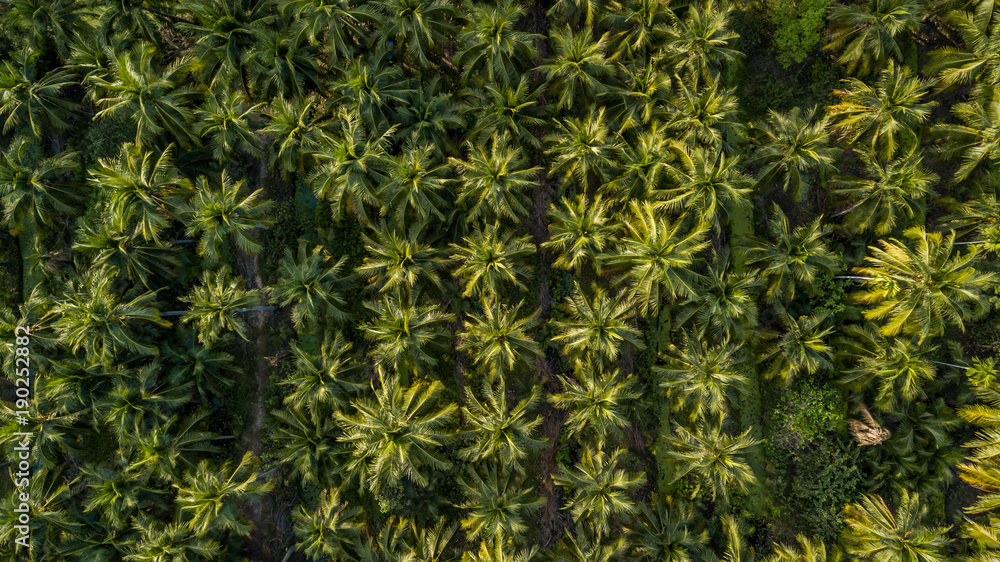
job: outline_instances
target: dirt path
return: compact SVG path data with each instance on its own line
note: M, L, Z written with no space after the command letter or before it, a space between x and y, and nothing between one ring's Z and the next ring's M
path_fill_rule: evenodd
M253 527L241 553L250 560L265 562L281 562L294 538L290 517L292 507L289 497L292 492L283 486L283 470L278 470L265 477L274 484L272 490L256 501L247 503L243 509L243 514ZM248 421L240 441L245 448L259 457L265 452L264 447L266 413L265 398L268 391L268 384L273 367L268 359L272 354L269 335L277 310L255 310L244 314L248 327L248 339L243 345L244 367L245 376L252 376L256 390L253 400L248 409ZM237 271L247 282L248 288L261 289L265 287L262 277L259 254L237 250L235 254ZM294 556L288 560L302 560L301 556ZM268 305L265 296L260 304ZM263 178L259 178L260 184L264 183Z

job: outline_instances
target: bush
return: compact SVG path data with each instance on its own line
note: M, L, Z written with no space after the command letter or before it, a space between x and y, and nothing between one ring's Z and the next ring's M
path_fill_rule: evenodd
M864 478L859 467L859 448L852 445L844 435L826 432L814 437L810 445L800 450L792 450L774 446L770 447L775 476L774 504L778 506L777 527L787 531L788 537L773 537L788 542L795 534L803 533L825 540L830 540L838 534L843 524L843 507L858 498Z
M769 15L774 27L774 42L778 50L777 58L786 69L797 63L802 63L820 39L820 33L825 24L826 12L832 0L769 0L770 8Z
M790 450L801 450L813 443L816 438L828 432L842 432L847 427L845 422L847 404L844 399L842 391L827 384L819 385L809 381L805 381L783 394L769 420L770 438L775 446Z
M859 449L850 442L846 429L847 406L842 391L828 383L803 381L778 396L766 424L765 453L775 489L772 498L778 512L774 523L779 536L775 540L792 541L795 534L804 533L825 539L834 537L842 525L842 508L860 493L862 478Z

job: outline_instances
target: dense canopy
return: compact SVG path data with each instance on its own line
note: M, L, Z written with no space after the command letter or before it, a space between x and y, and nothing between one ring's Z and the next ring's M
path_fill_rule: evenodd
M68 561L646 561L984 561L1000 559L1000 270L1000 6L985 0L189 0L12 0L0 2L0 356L0 442L7 470L0 480L0 554L5 559Z

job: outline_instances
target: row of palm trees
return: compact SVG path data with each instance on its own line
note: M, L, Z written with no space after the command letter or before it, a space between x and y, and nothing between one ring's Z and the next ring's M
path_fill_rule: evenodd
M4 334L27 322L42 370L34 380L33 542L50 559L165 560L236 559L252 524L240 509L274 487L252 455L228 449L214 408L245 376L246 311L272 304L296 332L280 370L281 405L269 414L267 449L298 493L287 545L313 560L699 560L763 558L772 549L750 544L751 496L766 496L774 478L750 459L766 441L745 397L760 376L780 391L808 380L829 380L872 408L892 436L864 451L869 487L843 512L841 541L826 545L807 528L794 545L774 542L772 559L945 560L956 532L928 509L957 473L986 493L966 509L971 516L995 508L994 367L945 346L990 310L994 287L996 79L986 37L996 28L989 3L935 7L881 0L831 9L829 42L850 74L828 108L798 108L745 119L730 69L741 60L733 7L717 3L559 1L546 8L502 2L458 6L444 1L206 0L187 5L17 0L0 9L21 42L0 68L0 116L4 119L0 190L4 224L29 242L42 280L17 311L0 313ZM362 223L360 263L338 250L345 229L309 231L290 248L264 244L277 194L291 187L315 196L329 223ZM925 14L944 16L962 32L954 47L932 53L922 79L908 56ZM114 154L91 155L69 131L103 121L124 129L127 140ZM960 532L976 560L1000 551L992 519L970 519ZM247 283L235 270L256 254L278 265L262 286ZM931 121L939 92L975 83L948 119ZM957 449L955 404L963 422L986 428L967 458ZM389 498L402 490L425 490L425 505L402 509ZM12 504L0 534L14 536ZM11 447L18 426L10 422L2 431ZM2 358L11 368L17 357L9 345ZM555 536L540 542L540 524Z

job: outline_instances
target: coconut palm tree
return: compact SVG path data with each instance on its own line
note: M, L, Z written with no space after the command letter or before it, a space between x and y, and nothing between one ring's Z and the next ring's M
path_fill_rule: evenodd
M313 170L307 177L316 197L330 202L334 220L341 220L348 212L356 216L362 223L369 223L367 207L377 205L379 200L375 187L385 180L388 163L387 149L395 126L376 134L367 132L356 115L341 113L339 117L341 124L341 133L328 139L324 149L315 155L317 162Z
M246 94L250 94L247 71L252 66L251 53L265 30L275 23L276 17L268 8L268 4L259 0L226 0L222 1L196 1L182 7L192 20L178 23L178 28L189 33L194 43L189 50L194 59L200 62L200 72L205 83L214 91L218 87L227 88L236 84L242 86Z
M203 403L209 402L212 397L224 396L227 389L232 387L237 376L243 374L243 370L236 364L233 356L223 350L230 341L226 336L209 346L199 341L196 333L192 330L182 331L176 343L168 342L161 346L162 356L169 364L167 379L171 384L180 385L192 383Z
M994 86L975 97L972 101L957 103L952 108L952 112L962 123L938 123L933 126L933 132L944 140L941 149L943 157L950 160L961 160L953 180L956 184L971 177L975 172L986 169L1000 160L1000 96L1000 86Z
M787 386L797 377L803 374L813 375L824 370L833 369L833 351L828 338L833 331L833 326L826 325L830 316L827 310L822 309L811 314L793 317L784 306L779 305L775 308L784 330L767 337L777 336L778 341L774 344L769 344L767 350L757 357L758 363L770 361L770 365L764 374L768 378L778 378Z
M387 65L385 49L377 49L366 57L356 57L349 67L343 70L338 80L329 86L330 91L344 97L341 101L345 109L355 114L369 130L379 130L396 121L395 106L405 103L405 98L411 91L411 82L404 80L399 67Z
M75 83L71 73L62 69L55 69L37 77L36 60L41 51L26 49L21 51L13 62L5 61L0 72L0 118L4 118L2 130L4 134L11 133L15 127L27 126L36 139L41 139L45 128L57 134L71 127L72 112L79 106L68 98L65 91Z
M646 128L656 126L658 121L665 120L668 115L667 109L671 100L671 80L670 76L658 71L652 61L637 59L620 69L622 85L614 84L604 95L606 106L610 109L609 116L622 132L636 130L642 135L648 135Z
M670 36L670 25L676 21L676 15L670 7L652 0L627 0L621 10L608 11L603 16L601 23L617 32L612 36L613 53L611 58L617 60L639 60L649 58L649 55L657 52Z
M596 365L589 363L577 365L573 377L560 377L564 388L562 393L549 395L549 402L568 413L564 428L573 436L585 435L589 438L593 438L599 448L612 437L622 437L623 429L629 422L628 412L630 402L638 399L641 395L636 386L636 380L630 376L621 379L618 369L605 373Z
M450 315L443 313L438 306L431 304L422 304L412 296L406 297L397 293L383 296L377 302L365 304L377 315L372 322L363 326L366 337L375 343L370 356L384 368L405 377L412 373L416 374L437 364L439 354L435 350L449 334L442 325L453 319Z
M461 523L471 541L480 538L487 540L498 541L510 540L514 543L524 543L524 535L529 528L524 519L544 505L545 500L536 495L533 488L524 486L523 477L509 468L499 468L491 464L481 473L475 468L470 468L465 475L459 478L458 483L465 495L465 501L458 506L466 511Z
M624 269L615 282L619 284L628 284L628 291L635 300L641 313L657 315L665 300L695 296L699 275L690 269L698 252L707 247L708 243L705 239L706 231L700 227L687 230L683 221L672 222L660 216L649 202L641 204L632 201L629 207L628 222L624 223L623 233L618 246L613 252L605 255L604 262L606 266L616 270Z
M546 11L546 16L554 19L554 23L566 26L579 27L581 23L583 27L590 28L593 23L600 20L605 8L605 2L601 0L558 0Z
M552 341L564 344L564 353L579 358L614 361L619 355L622 346L627 343L640 350L645 347L640 336L640 332L633 327L632 321L635 302L621 294L610 297L607 290L595 285L589 295L585 293L577 282L573 293L566 305L567 311L566 320L554 321L554 326L560 333L554 337Z
M56 411L65 413L78 412L98 402L112 388L114 381L114 373L103 365L91 363L74 358L64 360L55 360L44 363L44 367L48 373L40 387L47 403ZM11 372L20 372L23 376L22 366L16 365L15 360L11 358L10 365ZM19 367L16 371L15 366Z
M599 188L598 197L605 196L622 205L633 199L648 200L660 199L664 189L670 181L668 162L674 159L675 155L670 149L672 144L660 122L656 121L638 133L632 142L619 143L618 152L613 159L617 162L614 177Z
M592 195L595 189L610 177L615 155L621 148L621 143L612 139L603 107L595 115L592 111L586 119L568 118L558 124L558 130L544 139L552 145L545 153L553 158L548 172L551 177L561 178L561 185L566 186L574 179L587 195Z
M541 142L536 134L530 128L544 126L548 123L544 118L546 109L540 102L539 98L543 92L541 87L531 87L528 77L522 76L515 87L506 87L486 84L481 91L477 91L470 103L470 113L477 117L472 127L466 134L466 138L482 141L506 132L510 139L515 139L524 147L541 147Z
M505 289L516 287L522 290L527 289L524 281L531 277L532 269L524 262L536 251L527 236L515 237L512 231L501 228L497 222L482 229L477 223L472 233L464 238L465 244L461 246L452 244L453 252L450 258L460 265L454 272L455 276L465 284L464 297L479 296L488 299L494 299L507 292Z
M557 98L556 109L563 109L572 106L587 108L592 107L598 95L606 91L608 78L613 75L613 64L605 57L609 39L606 34L595 41L590 27L586 26L580 33L575 33L568 27L552 29L549 37L553 52L551 60L546 64L540 66L536 69L545 74L549 90Z
M682 406L671 409L676 412L688 411L692 422L698 422L717 419L725 419L737 396L745 391L746 378L739 370L739 348L727 342L713 346L707 345L705 341L694 337L689 333L685 333L684 346L670 345L666 364L653 366L653 372L659 379L659 386L676 396L675 400Z
M749 436L749 429L738 435L723 434L720 424L700 426L695 434L679 425L674 425L673 435L667 441L669 448L665 453L667 458L675 462L674 483L690 474L695 478L695 485L691 493L692 500L704 491L715 501L724 505L728 503L730 491L747 492L756 482L756 476L744 459L748 450L757 445L758 441Z
M933 346L920 345L906 337L886 338L873 327L852 326L845 327L845 339L850 339L850 350L857 362L854 367L844 370L840 383L857 390L876 389L875 406L885 411L896 411L902 403L927 397L925 386L936 377L936 368L930 357L937 348Z
M992 516L984 524L973 521L967 521L962 527L962 537L970 541L974 546L974 553L968 560L987 562L996 559L1000 554L1000 535L997 531L1000 520Z
M571 532L566 533L557 545L547 552L550 560L557 560L571 562L611 562L625 559L628 549L628 543L625 536L609 537L594 532L585 527L577 527Z
M32 461L30 468L34 469L30 485L44 486L45 482L45 471L58 471L65 468L64 455L80 455L81 451L77 444L76 437L86 430L83 421L84 411L67 412L55 410L56 404L40 392L42 385L38 384L36 376L29 383L29 387L34 393L34 409L26 414L15 409L16 403L3 403L0 408L8 420L0 429L0 441L7 451L12 451L14 446L26 442L22 433L31 433L33 437L27 448L27 453ZM53 480L60 486L68 486L63 482ZM42 497L40 493L36 497Z
M325 82L322 78L323 70L316 61L318 48L307 43L301 35L290 36L280 31L271 28L257 33L257 39L247 62L250 69L250 81L254 99L270 99L277 95L284 97L299 99L314 91L325 93Z
M518 220L528 215L529 193L534 185L532 178L538 174L539 167L527 167L524 156L520 148L511 143L506 132L502 131L493 135L488 142L489 149L479 144L471 142L466 143L466 160L449 158L450 164L455 168L460 180L459 196L455 205L470 207L467 214L468 219L501 220L505 219Z
M157 48L149 45L141 45L129 52L116 52L113 59L111 74L106 77L95 75L90 76L90 85L101 94L96 103L101 109L95 114L95 118L124 118L136 124L135 145L144 148L164 145L172 141L186 149L200 145L200 140L194 133L194 108L203 96L198 87L187 85L187 78L196 69L193 59L183 58L160 70Z
M144 240L139 234L130 230L123 215L112 214L96 225L81 224L78 233L79 239L73 244L73 248L90 257L92 266L100 268L107 267L124 272L130 281L141 284L148 289L153 289L162 283L158 280L172 278L176 269L181 265L178 247Z
M807 224L792 229L787 218L778 205L774 204L768 224L768 236L751 236L740 239L736 255L742 258L747 268L765 282L763 295L770 302L790 302L795 298L797 289L801 287L809 294L813 293L816 282L821 278L835 273L840 267L838 256L830 250L824 239L831 233L831 227L823 225L821 216Z
M592 265L597 272L601 271L600 257L612 247L615 231L610 215L609 206L599 196L593 199L588 198L584 195L578 195L573 198L562 198L558 205L553 204L548 213L550 224L550 239L541 245L543 249L556 252L556 257L553 266L563 269L573 269L579 273L586 263Z
M182 470L195 468L195 458L218 452L218 448L211 443L216 434L192 430L209 416L206 411L182 421L175 414L163 422L154 419L150 431L137 433L126 446L135 450L135 458L129 463L128 470L139 470L150 479L172 483L179 480Z
M640 512L634 523L629 528L629 533L633 538L632 552L636 555L647 559L667 562L685 562L698 559L709 551L709 537L703 526L695 517L690 505L683 505L657 497L654 504L639 504Z
M955 447L950 434L960 427L962 421L955 416L942 397L928 401L901 402L900 408L881 415L893 432L880 446L871 448L868 453L868 466L871 471L872 489L891 492L901 487L921 493L926 497L933 497L948 483L954 481L955 468L964 458L963 452Z
M937 77L942 87L965 84L987 85L1000 83L1000 29L989 21L992 17L992 7L987 18L978 9L974 12L959 10L953 10L946 15L946 20L957 32L961 38L962 47L945 47L932 51L930 61L923 71L928 75Z
M100 401L94 404L94 417L110 427L122 446L132 443L137 435L150 433L158 422L168 420L171 414L190 401L191 384L171 386L161 377L162 365L156 360L128 369L120 365L112 370L113 387Z
M402 386L397 377L384 375L381 386L373 391L373 398L361 397L352 401L354 413L335 412L335 418L346 434L341 439L352 451L352 457L342 468L359 478L362 485L375 493L389 485L396 485L405 479L421 487L428 484L427 469L447 469L452 465L436 450L453 440L455 435L450 429L458 407L454 404L439 405L443 386L436 380L429 383L419 382L409 386Z
M825 174L838 171L834 163L839 150L829 146L828 119L825 115L817 119L816 114L817 107L813 106L804 112L798 106L785 114L770 110L766 120L752 127L758 148L750 159L745 162L745 166L757 169L757 189L766 189L779 184L795 201L804 201L812 188L815 173Z
M537 545L532 545L531 547L518 550L507 541L480 541L478 550L472 550L466 551L463 555L462 562L530 562L538 559L539 550Z
M948 545L946 534L948 528L927 526L921 521L927 516L928 505L921 502L920 497L902 489L895 511L891 511L882 497L874 495L865 495L859 503L849 505L846 510L846 527L843 534L844 543L848 553L861 559L884 560L888 562L902 562L906 561L935 562L946 559L945 549Z
M841 550L836 545L828 550L826 546L821 540L815 540L800 534L796 536L797 546L789 546L782 544L777 544L774 553L766 562L838 562L842 561Z
M359 535L364 526L360 519L361 508L351 506L345 501L341 501L340 489L325 489L320 494L318 506L315 511L310 511L301 505L293 515L294 523L294 531L297 538L296 547L307 556L316 558L329 557L336 559L344 555L349 543Z
M743 53L730 47L731 43L738 39L739 35L729 30L729 18L733 7L726 4L717 4L712 0L707 0L703 3L690 5L683 19L677 21L670 30L668 41L661 56L662 63L680 78L690 80L702 80L707 84L713 84L719 77L724 65L734 61Z
M377 32L372 38L379 44L396 44L400 51L404 50L424 68L430 65L429 55L436 54L447 41L447 37L455 34L459 27L455 22L463 16L447 0L375 0L371 6L377 10Z
M593 450L586 447L581 453L580 460L572 470L561 464L559 473L552 475L553 482L560 486L572 489L573 492L567 506L578 523L586 522L592 525L597 535L608 535L612 518L631 519L639 510L634 502L629 498L629 494L644 484L647 478L644 473L633 475L618 467L625 450L617 449L609 455L602 449Z
M80 205L85 201L85 191L67 178L78 167L78 154L74 152L63 152L53 157L42 159L37 156L38 146L24 137L13 139L6 151L0 153L0 204L3 208L3 224L17 232L30 227L54 227L59 214L78 214Z
M193 532L182 522L164 524L148 516L141 516L136 524L136 536L133 542L127 544L125 549L128 553L124 559L130 562L161 562L169 559L196 557L212 558L221 554L222 548L218 542Z
M748 197L751 181L741 172L738 157L728 158L721 152L697 148L677 150L678 164L669 166L669 172L677 186L664 191L663 196L664 200L656 204L670 211L684 210L685 214L690 211L699 223L713 228L716 233L721 233L723 218L728 222L731 213L742 213L751 207Z
M335 262L322 245L314 246L310 252L306 241L300 241L297 254L293 255L290 249L286 249L278 271L279 282L271 292L276 302L285 307L293 303L292 319L297 330L301 330L307 326L315 326L323 317L340 321L347 318L347 314L344 310L347 304L342 294L351 276L340 274L347 260L344 256Z
M193 323L197 326L199 340L203 343L210 345L228 331L232 331L242 339L247 341L247 325L236 315L257 305L260 299L257 291L244 289L245 281L240 277L232 277L228 265L216 271L205 270L200 278L201 283L195 286L189 295L181 297L180 300L190 304L190 309L181 317L184 324Z
M203 139L207 139L207 145L211 148L213 157L220 162L226 162L241 152L258 158L263 156L262 143L256 132L254 123L265 103L249 104L245 94L237 90L213 91L196 113L197 122L194 133Z
M985 250L995 252L1000 246L1000 227L996 224L1000 216L1000 200L998 196L1000 185L1000 174L991 171L981 176L968 182L969 196L963 200L950 203L951 212L940 220L946 228L953 228L959 236L968 235L975 236L977 241L981 240Z
M448 156L457 152L456 144L454 140L457 132L466 128L468 107L456 94L449 91L447 82L440 76L436 76L428 81L419 83L415 89L411 89L403 95L404 100L395 110L399 125L398 140L408 139L415 146L430 146L436 161L446 161Z
M481 388L483 400L479 399L471 389L466 388L466 402L462 409L462 417L470 425L469 435L473 441L459 451L459 455L473 463L480 463L491 460L523 473L522 461L531 453L541 450L548 442L533 436L542 420L538 415L531 419L529 413L538 407L542 398L541 389L537 386L532 388L529 395L508 408L506 382L500 377L496 382L483 381Z
M871 153L860 152L870 179L858 178L838 178L834 194L843 197L850 207L841 213L846 215L844 225L850 232L862 234L869 231L881 236L888 234L898 227L924 223L926 199L937 195L932 186L939 180L938 176L922 167L922 157L915 155L886 162Z
M135 324L146 322L166 327L170 323L161 319L159 311L155 307L155 293L119 294L113 287L116 281L116 272L108 269L90 269L81 277L69 279L50 312L57 318L53 323L54 330L73 353L84 350L89 360L109 364L119 355L127 352L145 355L156 355L159 351L135 332Z
M344 339L339 332L334 335L326 334L318 353L308 351L293 342L290 348L296 364L295 371L281 383L289 389L289 393L284 397L284 404L311 411L323 411L323 406L334 406L340 409L347 408L349 397L362 388L362 384L353 380L348 376L360 366L351 361L352 344Z
M970 513L983 513L995 509L1000 503L1000 460L996 453L996 447L1000 439L1000 408L1000 397L995 380L991 377L984 380L970 378L976 395L983 403L976 403L959 408L957 412L964 421L981 428L973 440L964 445L972 450L959 467L961 478L975 488L983 492L974 504L965 509Z
M192 183L178 171L173 161L174 149L172 145L157 151L143 149L131 143L127 143L122 146L119 156L114 159L101 159L98 166L90 172L91 183L96 187L109 193L107 204L108 215L134 225L134 232L145 240L159 242L161 232L170 226L170 221L178 216L183 200L194 190Z
M292 16L296 18L300 36L313 45L320 44L329 54L330 60L337 61L350 58L366 34L365 25L373 23L376 19L371 9L367 6L344 0L287 0L281 3L281 14L286 17Z
M0 309L0 337L6 338L0 346L0 363L11 372L15 372L15 366L17 354L17 348L24 346L18 344L18 337L27 337L20 333L19 326L29 331L30 344L39 346L44 350L49 350L55 347L59 342L59 338L52 328L53 317L48 314L54 304L54 300L46 294L41 285L36 285L22 303L14 309L4 307ZM24 343L23 339L19 342Z
M303 484L314 485L328 490L343 480L342 469L346 454L338 440L342 435L328 408L319 408L307 409L296 407L289 403L290 407L272 411L270 421L271 435L278 447L278 452L281 462L290 465L289 475L301 478Z
M130 466L126 459L118 459L113 468L90 465L81 466L81 471L90 479L87 498L83 503L83 512L95 512L104 514L110 528L116 530L124 530L131 522L136 515L138 510L148 508L155 495L155 489L149 485L148 476Z
M668 99L670 108L674 110L665 116L666 129L674 133L677 142L672 144L685 148L700 146L704 148L719 150L730 156L735 152L735 146L744 136L745 128L737 118L738 100L734 90L723 90L717 82L700 89L696 83L689 87L683 82L679 82L674 96Z
M227 460L219 466L214 466L206 460L201 461L195 469L184 474L184 482L177 485L177 506L181 517L187 521L188 528L198 536L205 536L216 530L227 530L240 534L249 533L252 527L243 520L237 506L239 502L253 500L271 489L272 482L260 482L257 473L253 470L258 461L247 451L234 469Z
M246 196L241 196L244 180L233 182L227 172L222 172L220 185L216 188L203 176L197 179L195 197L181 208L181 214L185 221L187 234L191 236L199 236L197 247L198 253L212 263L218 262L224 254L225 248L229 247L233 251L239 250L249 253L259 252L262 246L252 238L252 233L257 227L265 226L270 222L265 215L272 205L272 201L261 201L262 188Z
M426 288L433 287L443 292L444 287L441 278L440 272L450 265L450 261L431 245L419 240L428 223L421 222L410 225L409 231L402 231L402 225L396 228L389 228L383 220L371 238L367 233L362 235L369 255L357 269L358 274L367 278L371 288L381 294L401 291L405 295L417 295Z
M148 0L144 1L128 0L121 0L100 6L99 17L96 23L99 33L98 37L108 42L117 36L124 36L135 37L156 44L162 43L162 38L159 31L174 21L180 21L177 17L168 13L168 3L161 0Z
M909 68L890 62L887 68L880 73L874 85L869 85L856 78L850 78L844 81L844 88L833 92L841 101L828 108L830 118L836 122L831 129L853 144L859 143L878 155L883 160L889 160L898 153L905 156L914 151L919 143L919 127L929 118L931 110L937 105L935 101L923 101L931 84L913 76ZM878 2L906 0L874 0Z
M902 43L918 31L924 8L923 4L906 0L874 0L862 5L839 5L832 7L829 17L832 31L824 48L830 50L845 49L837 61L846 65L849 74L866 75L884 68L887 62L892 65L891 57L901 62L904 57Z
M377 548L370 548L376 545L362 545L359 540L356 545L365 549L357 552L351 560L368 561L370 553L376 553L388 560L412 560L422 562L441 562L457 560L456 544L459 537L457 524L451 524L443 518L432 527L418 525L412 520L394 517L384 525L379 534Z
M431 155L433 149L430 145L416 146L411 144L398 156L389 158L387 162L386 181L379 186L377 191L382 207L381 215L392 214L396 224L403 225L435 218L440 221L446 220L444 212L448 210L450 204L443 198L447 192L445 175L446 167L433 161Z
M538 322L535 313L521 318L518 313L523 305L523 301L511 308L502 305L492 299L487 299L482 306L482 314L470 313L464 324L464 328L460 335L460 342L458 349L470 353L477 366L487 372L490 379L502 378L505 374L514 372L517 366L530 366L536 358L543 357L542 349L528 332Z
M304 97L293 97L289 99L282 96L273 99L264 113L268 120L267 126L260 130L261 134L273 141L270 145L269 162L272 169L279 166L284 176L297 171L302 177L307 175L307 169L321 158L321 154L330 143L332 122L319 108L319 101L314 94Z
M673 320L675 326L683 326L693 319L693 331L702 339L745 341L748 331L757 326L758 311L756 299L763 281L752 275L740 274L733 271L728 250L723 250L713 260L698 290L698 295L686 301L680 309L676 310L676 315Z
M489 82L510 88L516 86L525 64L529 63L537 57L537 52L533 45L534 41L542 39L541 35L521 31L516 28L525 11L515 3L507 0L495 6L477 4L469 5L468 22L457 39L463 50L455 55L454 63L463 69L463 79L468 82L478 82L480 74Z
M26 38L30 49L43 55L55 53L64 61L69 59L71 46L79 42L81 37L89 37L94 30L90 22L91 12L83 4L70 0L47 1L43 0L16 0L9 3L3 14L3 21L7 29L20 31Z
M904 240L894 238L880 241L879 247L872 247L863 267L858 269L860 274L872 278L864 281L864 290L855 295L857 302L870 306L864 312L865 318L882 322L880 331L887 336L902 334L916 336L918 344L928 337L944 334L946 327L955 326L964 331L965 322L985 313L986 308L984 292L997 284L996 274L980 272L973 266L979 252L975 246L963 253L955 250L955 233L928 233L921 227L913 227L904 231Z

